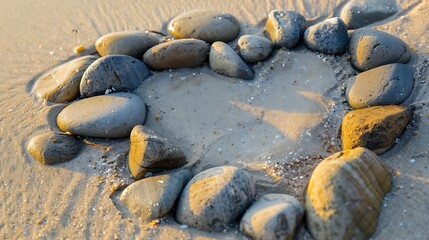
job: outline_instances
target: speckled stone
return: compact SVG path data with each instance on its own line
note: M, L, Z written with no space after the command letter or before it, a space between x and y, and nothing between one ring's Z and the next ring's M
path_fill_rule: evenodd
M299 13L295 11L278 10L274 10L269 13L265 27L265 32L267 36L271 41L276 48L286 47L287 48L293 48L298 43L306 28L306 18Z
M254 35L244 35L239 38L238 43L240 54L244 61L251 63L253 63L261 61L265 59L271 54L273 47L272 43L267 39L266 38Z
M341 11L341 18L345 23L349 29L357 29L381 20L393 15L398 11L395 0L351 0L345 5Z

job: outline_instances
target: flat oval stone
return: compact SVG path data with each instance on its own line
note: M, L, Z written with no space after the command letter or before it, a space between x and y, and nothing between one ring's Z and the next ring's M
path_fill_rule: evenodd
M174 37L179 39L190 38L200 39L210 43L217 41L229 42L237 37L240 31L240 26L238 21L232 14L211 10L194 10L182 14L173 19L168 26L168 30Z
M144 54L143 58L143 62L147 64L151 68L156 70L160 70L180 68L189 68L201 66L204 63L209 52L209 44L201 40L195 39L183 39L179 40L174 40L164 43L158 45L150 49Z
M65 63L55 68L41 76L36 82L32 90L31 91L41 98L47 101L59 103L62 103L74 100L80 95L79 88L80 83L83 75L86 70L98 57L93 56L84 56Z
M238 43L240 54L244 61L251 63L253 63L261 61L265 59L271 54L273 47L272 43L267 39L263 37L261 37L254 35L244 35L239 38Z
M394 105L402 103L411 94L414 84L414 72L413 68L404 64L396 63L394 64L384 65L361 73L356 76L349 79L347 83L346 92L346 97L349 104L356 109L381 105Z
M411 51L406 43L405 43L400 39L388 33L368 28L356 29L351 35L350 38L349 50L351 54L351 60L354 67L361 71L365 71L380 66L393 63L407 63L411 57Z
M286 47L287 48L292 48L298 43L306 28L306 18L299 13L295 11L274 10L269 13L265 27L265 32L267 36L271 41L276 48Z
M138 87L142 82L145 79L149 76L149 70L143 62L133 57L125 55L109 55L99 59L90 65L85 72L80 83L80 92L83 97L90 97L103 94L107 94L111 92L130 91Z
M335 17L323 21L310 27L305 30L304 35L304 42L307 47L311 50L328 54L341 54L345 53L349 41L349 37L347 27L341 19Z
M352 0L345 5L341 11L341 18L345 23L349 29L357 29L381 20L393 15L398 11L395 0L382 0L384 1L376 0Z
M148 31L123 31L121 32L115 32L104 35L97 39L95 46L98 53L102 56L117 54L126 55L141 59L143 55L147 50L156 45L162 43L166 38L160 34Z
M128 137L134 126L143 124L145 119L146 109L145 104L141 98L136 95L128 93L113 93L113 94L98 96L78 101L71 104L62 110L57 117L57 123L60 129L65 132L69 132L73 134L91 137L108 138L115 138Z
M230 77L243 79L248 80L252 79L254 75L253 71L251 69L232 48L228 44L221 42L216 42L212 44L210 51L209 60L210 66L214 72L223 75Z

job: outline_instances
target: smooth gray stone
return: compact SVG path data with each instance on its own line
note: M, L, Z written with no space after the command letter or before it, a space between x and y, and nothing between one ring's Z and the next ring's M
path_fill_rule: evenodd
M304 42L307 47L311 50L327 54L341 54L345 53L349 41L349 37L347 27L341 19L335 17L323 21L308 28L306 30L304 33Z
M261 37L254 35L244 35L239 38L238 43L240 54L244 61L251 63L253 63L261 61L265 59L271 54L273 47L272 43L267 39L263 37Z
M296 229L302 221L304 214L304 208L298 200L292 196L284 194L268 194L263 196L248 208L241 220L240 226L240 230L250 237L255 240L263 240L267 239L278 240L292 240Z
M267 36L271 41L276 48L286 47L287 48L292 48L298 43L306 28L306 18L299 13L295 11L274 10L269 13L265 27L265 32Z
M80 92L82 97L90 97L98 95L107 94L111 92L131 91L138 87L149 75L149 70L143 62L133 57L125 55L109 55L99 59L90 65L85 72L80 83Z
M255 186L249 175L246 171L230 166L221 166L206 170L196 175L186 186L180 196L176 212L176 220L180 223L205 231L221 231L229 226L230 224L238 219L252 202L255 195Z
M79 87L82 77L87 68L98 58L94 56L84 56L65 63L55 68L41 76L36 82L33 88L32 92L41 98L47 101L59 103L62 103L74 100L75 99L80 96Z
M97 39L95 46L97 51L101 56L105 56L109 55L118 54L126 55L141 59L143 55L147 50L156 45L162 43L166 38L160 34L148 31L123 31L121 32L115 32L104 35Z
M192 177L192 174L189 170L185 169L163 175L146 178L135 182L127 187L122 193L119 200L135 215L144 220L151 220L163 217L168 214L173 207L182 190L186 184Z
M51 132L47 132L35 136L30 139L27 144L27 149L30 154L37 160L42 163L49 165L63 162L68 161L74 158L78 155L81 150L83 146L82 142L78 140L74 137L68 135Z
M236 38L240 31L240 26L238 20L231 14L213 10L194 10L182 14L173 19L170 23L168 27L169 32L176 38L180 39L187 38L193 38L203 40L209 43L212 43L216 41L221 41L228 42Z
M136 95L128 93L113 93L113 94L98 96L81 100L71 104L62 110L57 117L57 123L60 129L65 132L69 132L73 134L91 137L108 138L115 138L128 137L134 126L143 124L145 119L146 107L142 99Z
M213 71L219 74L224 75L229 77L238 78L249 80L253 78L254 74L252 70L230 46L225 43L221 42L216 42L212 44L210 51L209 58L210 67Z
M356 29L351 35L350 38L349 50L351 55L351 60L353 65L357 70L364 71L380 66L393 63L407 63L411 57L411 51L407 44L395 36L378 30L367 28Z
M414 84L414 72L413 68L404 64L396 63L394 64L384 65L361 73L356 76L349 79L347 83L346 92L346 97L349 104L355 109L381 105L396 105L402 103L411 94Z
M356 29L373 23L384 19L393 15L398 11L395 0L352 0L345 5L341 11L340 17L345 23L349 29Z

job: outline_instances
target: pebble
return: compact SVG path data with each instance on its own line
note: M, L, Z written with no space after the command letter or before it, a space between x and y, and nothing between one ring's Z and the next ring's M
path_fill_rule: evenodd
M209 44L201 40L195 39L182 39L180 40L174 40L164 43L158 45L150 49L144 54L143 58L143 62L147 64L151 68L156 70L160 70L180 68L189 68L201 66L204 63L209 52L210 47Z
M376 229L380 212L384 197L391 190L391 177L388 166L374 153L367 149L358 147L356 149L339 152L332 155L323 160L314 170L309 181L307 188L305 204L306 212L306 219L308 228L315 239L369 239Z
M394 64L384 65L361 73L356 76L349 79L347 83L346 92L346 97L349 104L356 109L381 105L393 105L402 103L411 94L414 84L414 77L413 79L414 72L413 68L404 64L396 63Z
M364 147L373 151L378 154L383 153L392 147L396 140L402 133L410 120L412 115L410 110L402 106L390 105L388 106L378 106L354 110L346 114L342 122L341 130L341 134L343 150L352 149L358 147Z
M182 166L182 165L186 164L186 158L183 152L177 147L169 143L167 139L159 137L147 130L142 125L138 125L133 128L130 137L130 147L128 159L128 165L131 175L136 179L141 179L149 171L156 171L169 169Z
M178 170L178 171L158 176L150 177L137 181L128 186L122 193L119 200L127 207L129 211L143 220L153 220L167 215L173 207L182 190L186 184L192 177L192 173L188 169Z
M352 0L347 3L343 8L340 15L342 19L348 27L350 29L355 29L360 28L373 23L384 19L393 15L398 11L395 0L382 0L384 1L376 0Z
M287 48L293 48L298 43L306 28L306 18L299 13L295 11L274 10L269 13L265 27L265 32L267 36L271 41L276 48L286 47Z
M380 66L393 63L407 63L411 57L411 50L402 40L388 33L373 29L368 28L356 29L352 34L351 33L349 48L352 63L355 68L360 71L365 71Z
M273 46L271 42L267 39L266 38L254 35L244 35L239 38L238 43L240 54L243 60L247 62L252 63L259 62L267 58L271 53L273 49Z
M95 46L98 53L102 56L117 54L126 55L141 59L143 55L147 50L156 45L162 43L166 38L162 35L154 32L146 31L123 31L119 32L115 32L104 35L97 39Z
M239 78L247 80L251 80L254 76L254 74L252 70L241 58L228 44L221 42L216 42L212 44L210 51L209 59L210 66L213 71L219 74L234 78Z
M31 138L28 142L27 147L28 152L38 161L44 164L48 165L55 164L71 160L77 156L81 150L83 146L82 142L74 137L69 135L52 132L47 132L35 136Z
M85 72L80 83L80 92L82 97L90 97L103 94L107 94L111 92L131 91L138 87L149 75L149 70L144 63L137 59L126 55L109 55L99 59L90 65Z
M305 30L304 35L304 42L307 47L311 50L327 54L342 54L346 52L347 46L349 41L349 37L347 27L343 21L339 17L335 17L323 21L310 27Z
M43 99L47 101L58 103L62 103L74 100L75 99L80 96L79 87L82 77L87 68L98 58L94 56L84 56L65 63L51 70L40 77L36 82L34 87L32 91L38 96Z
M188 38L193 38L202 40L211 43L218 41L228 42L236 38L240 31L240 26L238 20L232 15L228 13L212 10L194 10L182 14L173 19L168 26L168 30L170 34L179 39Z
M230 166L221 166L206 170L196 175L185 187L179 199L176 212L176 219L180 224L184 224L201 230L210 231L221 231L227 228L232 223L238 220L253 200L255 195L255 187L253 182L247 172L238 168Z
M65 132L69 132L73 134L90 137L109 138L115 138L128 137L134 126L144 123L146 111L146 107L144 102L139 96L129 93L113 93L113 94L98 96L81 100L73 103L64 108L57 117L57 123L60 129Z
M250 237L255 240L262 240L266 239L279 240L285 239L292 240L296 229L300 224L304 215L304 208L298 200L292 196L284 194L268 194L263 196L247 209L241 220L240 226L240 230Z

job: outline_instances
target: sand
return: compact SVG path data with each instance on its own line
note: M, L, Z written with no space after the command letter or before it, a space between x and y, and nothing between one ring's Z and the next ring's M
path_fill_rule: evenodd
M72 48L84 43L89 53L96 39L106 33L125 30L165 30L169 20L187 10L205 8L228 11L240 20L243 34L261 33L268 13L271 9L295 9L315 22L338 14L344 1L323 0L263 1L193 1L104 1L4 0L0 9L1 34L0 95L0 151L1 155L0 176L0 239L138 239L242 239L236 228L220 233L206 233L177 224L171 216L161 219L159 225L152 227L124 211L117 199L123 187L132 182L124 165L129 144L128 140L106 140L86 139L87 145L79 157L69 162L52 166L45 166L32 159L25 150L25 143L31 135L50 130L57 130L54 117L63 106L44 102L30 93L35 80L48 69L76 57ZM278 51L266 61L254 66L256 78L249 82L235 80L215 74L207 67L156 72L135 91L150 106L146 125L182 147L195 174L210 167L227 164L238 166L250 171L257 185L258 197L264 193L279 192L292 194L302 200L303 192L312 169L323 158L340 149L337 135L342 116L349 110L341 91L345 79L355 73L346 56L336 57L310 52L302 44L292 51ZM387 196L374 239L426 239L428 235L429 187L428 151L429 147L428 67L429 25L426 14L429 10L429 1L399 0L400 12L382 22L374 24L375 28L394 34L409 44L415 52L411 62L418 72L414 92L407 101L418 107L413 121L399 142L381 157L391 168L394 175L392 192ZM301 238L310 238L304 228L300 232Z

